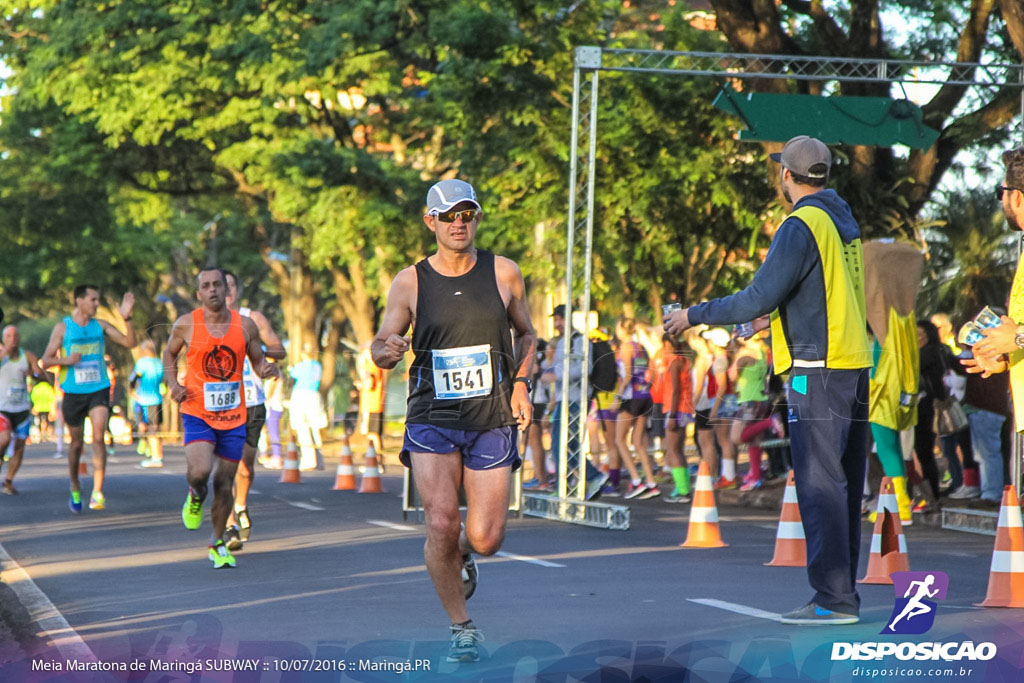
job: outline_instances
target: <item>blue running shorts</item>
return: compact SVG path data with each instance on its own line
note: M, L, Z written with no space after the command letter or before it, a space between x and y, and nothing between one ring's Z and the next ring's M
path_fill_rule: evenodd
M451 429L428 424L407 424L400 459L403 465L411 467L409 452L445 454L457 451L461 452L464 467L474 470L484 470L511 466L514 471L522 465L518 451L516 427L506 426L483 431Z
M217 430L201 419L191 415L183 414L182 418L184 429L184 442L186 446L193 442L202 441L214 444L214 452L217 456L230 461L237 462L241 460L246 437L246 428L245 424L226 430Z

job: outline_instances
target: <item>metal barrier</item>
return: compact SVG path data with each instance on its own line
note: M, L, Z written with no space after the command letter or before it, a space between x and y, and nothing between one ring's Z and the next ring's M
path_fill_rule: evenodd
M546 495L529 493L523 495L523 515L568 522L596 528L615 530L628 530L630 525L630 508L627 506L560 498Z

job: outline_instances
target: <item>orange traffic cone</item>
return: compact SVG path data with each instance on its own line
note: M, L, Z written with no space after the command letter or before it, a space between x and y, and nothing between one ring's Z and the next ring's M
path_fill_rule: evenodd
M794 471L790 469L787 480L773 558L764 566L805 567L807 563L807 555L805 535L798 505L798 501L794 478Z
M713 548L725 547L729 546L722 541L719 530L718 519L710 473L707 463L702 460L699 466L697 481L690 513L688 532L686 540L680 547L687 548Z
M296 484L301 483L299 468L298 449L293 439L287 445L285 461L284 461L280 483L292 483Z
M356 490L356 484L352 457L352 453L347 434L343 440L339 465L336 472L336 480L332 490Z
M1011 486L1005 486L999 518L987 592L985 600L977 605L983 607L999 607L1024 608L1024 526L1015 488Z
M372 442L369 442L366 454L362 481L358 493L383 493L377 459L377 455Z
M893 584L890 573L898 571L910 571L906 540L899 517L899 506L896 498L894 485L892 477L884 477L881 484L878 500L877 515L871 542L870 556L865 576L857 583L878 584Z
M79 475L88 475L88 469L86 461L82 459L79 466Z

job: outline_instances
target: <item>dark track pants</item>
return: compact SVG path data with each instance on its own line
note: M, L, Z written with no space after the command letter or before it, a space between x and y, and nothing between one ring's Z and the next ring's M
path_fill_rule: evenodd
M839 370L794 368L787 389L790 439L795 482L807 545L809 583L816 592L813 601L825 608L848 614L859 614L860 599L855 586L859 558L861 529L861 496L865 472L869 430L868 413L868 370Z

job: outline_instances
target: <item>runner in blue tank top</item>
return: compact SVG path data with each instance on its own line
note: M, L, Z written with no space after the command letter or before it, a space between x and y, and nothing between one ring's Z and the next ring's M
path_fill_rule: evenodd
M69 509L77 515L82 509L79 476L79 464L83 449L84 419L88 415L92 427L94 480L89 505L90 509L101 510L105 508L103 489L107 454L103 440L109 414L109 383L104 360L105 336L128 349L134 347L136 342L135 332L130 323L135 296L130 292L125 293L117 310L124 323L127 332L123 333L109 322L93 318L100 304L98 288L88 284L75 286L74 292L75 310L54 327L42 361L44 367L61 366L60 383L64 392L63 415L70 432L71 442L68 457L70 484Z
M437 253L398 273L390 290L381 327L370 347L374 362L383 369L392 369L411 348L415 354L411 367L405 438L401 458L412 469L426 517L425 561L437 593L452 622L448 662L471 662L480 659L477 644L482 637L467 615L466 600L476 588L477 569L470 552L490 556L498 551L504 538L512 470L520 465L515 426L524 431L531 421L530 378L533 373L536 339L530 320L522 274L515 262L476 248L473 241L483 213L472 186L460 180L444 180L429 189L424 222L437 239ZM465 529L460 531L459 486L464 486L468 503ZM404 335L414 326L411 339Z

